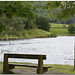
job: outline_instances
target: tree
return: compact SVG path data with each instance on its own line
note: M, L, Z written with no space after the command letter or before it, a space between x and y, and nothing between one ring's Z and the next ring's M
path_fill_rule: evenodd
M2 22L0 22L0 33L4 30L6 30L4 24L3 26Z
M70 16L72 16L72 18L75 14L75 1L50 1L46 2L46 5L45 6L49 11L53 18L54 16L58 19L67 18Z
M0 1L0 15L1 17L4 16L9 19L10 19L15 16L16 17L22 17L26 19L26 18L31 17L33 16L33 12L35 11L32 11L36 9L34 9L35 7L31 4L34 2L22 1ZM1 33L2 31L4 30L0 28Z
M68 26L68 30L70 34L74 34L75 28L73 24L71 24Z
M33 14L31 10L32 5L29 3L25 1L26 2L22 1L24 2L20 1L3 1L1 2L0 3L0 7L1 5L0 10L0 16L6 15L8 19L9 18L13 18L11 17L15 15L16 16L18 16L26 18L29 16L33 16Z
M31 27L31 20L32 19L28 18L25 23L24 29L30 29Z
M50 31L50 28L49 21L47 20L48 19L42 16L41 16L35 20L36 23L39 29L42 29L46 31Z

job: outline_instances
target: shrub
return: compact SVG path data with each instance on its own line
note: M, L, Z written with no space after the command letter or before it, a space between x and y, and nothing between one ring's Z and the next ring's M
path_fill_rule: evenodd
M50 37L56 37L57 36L56 33L51 33Z
M3 26L2 22L0 22L0 32L3 32L1 31L6 30L4 24Z
M66 26L67 25L63 24L63 27L66 28Z
M25 24L24 29L30 29L31 27L31 19L28 18Z
M70 34L74 34L75 28L73 24L71 24L68 26L68 30Z
M24 29L37 29L37 26L34 22L34 21L29 18L28 18L26 22L25 23Z
M35 23L37 24L38 28L46 31L50 31L50 28L49 21L47 20L48 19L42 16L38 17L40 18L36 18Z

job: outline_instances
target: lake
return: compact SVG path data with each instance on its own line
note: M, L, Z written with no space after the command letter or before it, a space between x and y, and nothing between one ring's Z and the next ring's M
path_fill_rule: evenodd
M12 40L8 41L0 41L0 61L3 62L3 59L4 53L14 53L29 54L42 54L46 55L47 59L45 61L44 59L44 64L60 64L69 65L73 65L74 63L74 36L59 36L56 38L41 38L27 39L18 40L14 40L10 41ZM35 63L39 62L37 60L29 59L9 59L9 61L13 62L11 61L18 62L22 62L26 61L25 62Z

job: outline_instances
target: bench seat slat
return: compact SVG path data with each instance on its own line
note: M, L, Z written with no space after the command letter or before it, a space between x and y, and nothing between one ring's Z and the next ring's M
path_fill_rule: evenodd
M9 63L9 65L15 66L19 66L30 67L38 68L38 65L34 65L26 64L21 64ZM44 68L51 68L51 66L44 66Z
M39 56L43 56L43 60L46 60L46 55L38 55L28 54L5 54L8 55L8 58L16 58L29 59L39 59L41 57Z

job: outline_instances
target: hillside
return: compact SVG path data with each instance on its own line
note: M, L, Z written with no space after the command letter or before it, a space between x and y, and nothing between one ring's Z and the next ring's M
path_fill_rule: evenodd
M50 32L45 31L40 29L32 29L28 30L24 30L20 32L19 33L18 35L20 36L15 36L11 35L9 38L8 34L7 34L2 37L0 37L0 40L4 40L13 39L19 39L32 38L40 38L49 37L50 36Z
M67 24L63 24L51 23L51 27L50 32L53 33L54 33L58 35L65 35L69 34L68 29L67 29L69 25Z

